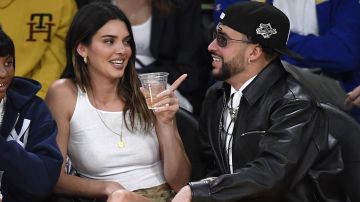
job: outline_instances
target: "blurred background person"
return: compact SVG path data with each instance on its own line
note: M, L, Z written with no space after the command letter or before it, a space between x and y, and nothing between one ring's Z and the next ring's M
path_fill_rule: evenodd
M30 79L18 77L14 77L15 67L15 49L14 44L10 38L0 29L0 180L2 199L5 202L32 202L39 201L51 194L58 179L63 159L56 143L57 126L48 109L44 101L35 95L41 87L38 82Z
M201 0L134 0L130 1L126 0L112 0L113 3L123 10L131 23L136 45L136 68L139 73L154 72L169 72L169 83L174 82L176 78L185 73L189 76L178 89L186 99L179 98L180 106L197 113L199 112L201 103L207 87L207 81L210 67L204 66L204 55L207 54L205 46L203 46L203 31L201 22L202 18L201 13ZM186 100L190 101L191 107L187 104Z
M87 198L91 201L95 198L103 200L108 198L115 191L120 190L139 200L149 198L168 201L173 195L173 190L177 191L188 182L190 173L190 165L174 120L175 114L179 107L173 92L177 87L163 93L164 98L157 104L163 108L154 112L148 109L143 95L140 90L140 84L135 68L135 46L130 23L122 11L110 3L96 2L82 7L75 16L68 33L66 41L67 61L67 67L63 79L57 81L50 87L46 100L58 124L59 129L57 140L64 158L68 156L77 175L70 175L65 172L65 161L55 191L56 193ZM181 76L176 85L182 82L185 76Z
M0 1L0 24L3 28L13 39L16 48L17 66L15 75L34 79L40 82L42 87L38 93L39 97L44 97L50 84L60 77L65 67L66 60L65 55L65 37L73 16L78 9L74 0L13 0L11 1Z
M345 92L350 92L360 84L360 2L357 0L309 0L257 0L257 1L270 3L284 12L290 20L291 24L291 31L287 45L289 49L303 56L304 60L297 61L287 57L282 58L294 65L315 71L335 79L340 83ZM235 2L246 1L249 0L215 0L214 5L214 19L219 19L218 17L224 9ZM355 107L352 110L353 117L360 123L360 109Z

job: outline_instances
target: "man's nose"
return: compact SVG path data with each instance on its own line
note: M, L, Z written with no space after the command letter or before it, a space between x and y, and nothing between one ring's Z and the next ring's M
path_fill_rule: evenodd
M213 41L208 45L208 51L210 51L210 52L216 49L217 44L216 43L216 39L211 40Z

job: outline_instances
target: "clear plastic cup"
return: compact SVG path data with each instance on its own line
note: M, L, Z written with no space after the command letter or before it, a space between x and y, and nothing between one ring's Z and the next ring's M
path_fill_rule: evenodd
M153 105L159 101L157 97L156 96L160 93L166 90L167 84L168 75L170 75L166 72L153 72L155 73L151 73L139 74L138 76L142 85L145 91L145 97L147 105L149 109L155 109L159 108Z

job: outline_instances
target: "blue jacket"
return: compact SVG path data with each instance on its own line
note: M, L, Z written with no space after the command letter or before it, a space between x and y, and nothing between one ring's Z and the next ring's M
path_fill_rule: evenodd
M300 62L288 58L284 58L289 62L300 67L315 68L319 68L327 75L339 81L344 90L348 92L352 90L360 84L360 4L359 0L317 0L316 8L319 28L319 32L320 38L313 35L300 35L296 33L291 33L288 42L288 48L298 53L304 57L304 60ZM214 18L218 21L220 13L231 4L236 2L249 0L215 0L215 9ZM360 111L357 109L355 117L360 121ZM268 0L265 2L272 3L274 0Z
M37 81L23 78L15 77L10 87L7 91L6 107L2 125L0 129L0 171L4 172L2 176L1 186L1 190L3 197L3 202L26 202L39 201L52 193L54 187L57 182L60 173L62 162L62 156L56 142L57 126L50 113L44 101L35 95L41 87Z

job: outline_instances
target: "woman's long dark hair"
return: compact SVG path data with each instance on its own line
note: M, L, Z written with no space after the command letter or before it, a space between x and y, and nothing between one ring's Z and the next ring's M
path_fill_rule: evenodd
M127 128L132 131L135 127L135 123L137 118L145 131L149 131L155 120L153 112L147 108L146 102L140 90L140 85L135 68L135 43L134 41L130 23L123 12L118 8L110 3L104 2L93 2L81 8L74 17L66 38L66 51L67 61L66 68L62 76L64 78L71 78L84 91L91 89L91 87L89 71L81 55L76 51L78 44L82 44L86 46L90 46L92 38L101 27L111 20L119 20L125 23L130 35L130 46L132 50L132 54L126 67L123 76L120 80L117 87L117 92L119 97L124 100L125 104L124 111L124 120ZM125 119L127 113L129 113L130 123L131 127L130 128L126 118Z

